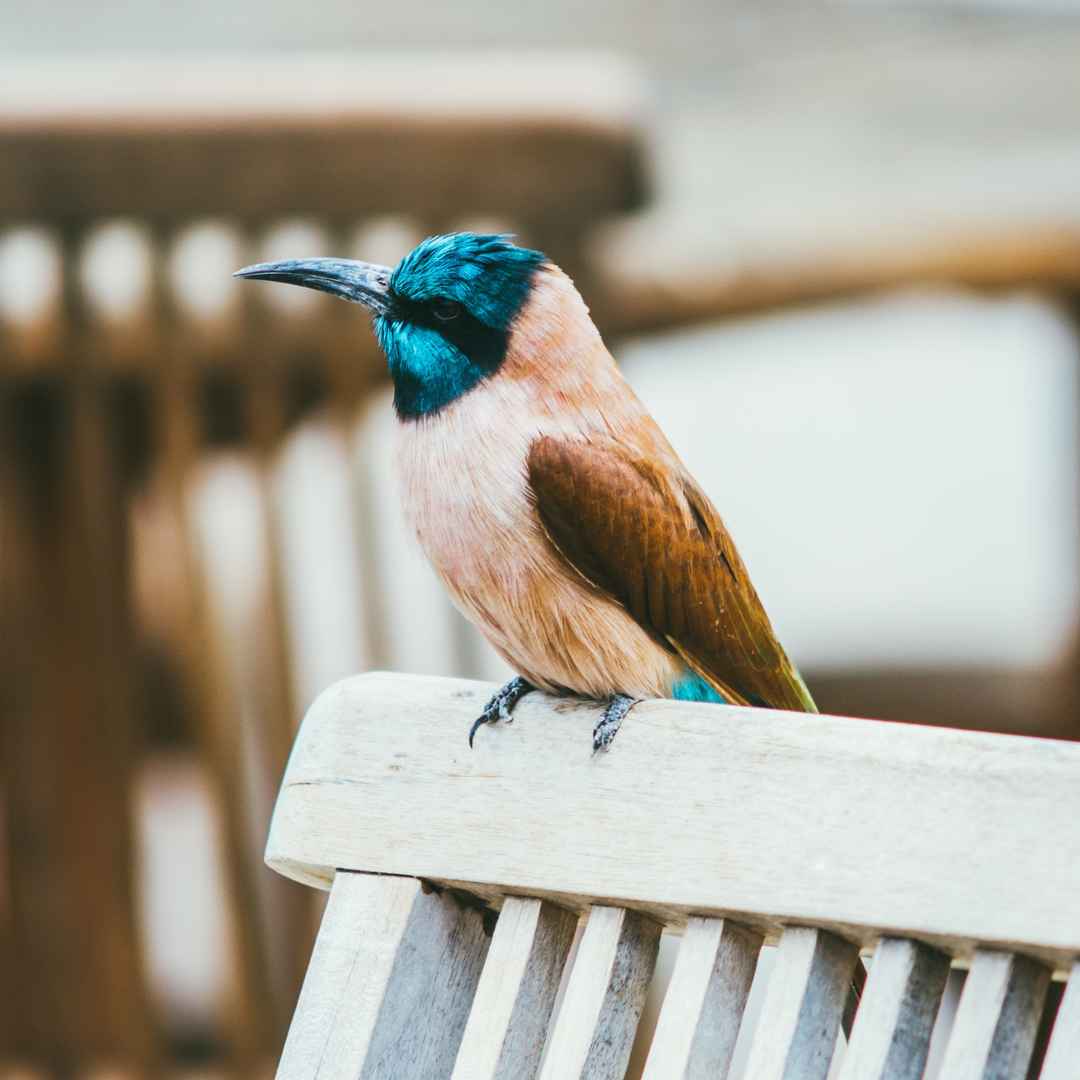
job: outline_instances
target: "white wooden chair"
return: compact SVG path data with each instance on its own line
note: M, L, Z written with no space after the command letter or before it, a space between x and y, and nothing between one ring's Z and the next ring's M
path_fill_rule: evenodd
M942 1064L948 1079L1027 1077L1054 975L1071 975L1039 1074L1045 1080L1076 1080L1080 1060L1080 746L1052 741L846 719L658 701L638 705L609 753L590 753L594 706L530 694L509 724L485 729L470 752L466 728L492 689L487 683L372 673L336 685L319 697L304 721L278 799L266 855L273 869L331 894L280 1066L278 1080L397 1078L618 1078L624 1076L663 926L686 928L644 1071L647 1079L727 1076L760 946L778 941L776 959L752 1039L746 1074L756 1080L826 1078L860 951L871 954L868 982L838 1069L841 1079L920 1078L951 962L970 968ZM575 958L567 964L578 914L587 916Z

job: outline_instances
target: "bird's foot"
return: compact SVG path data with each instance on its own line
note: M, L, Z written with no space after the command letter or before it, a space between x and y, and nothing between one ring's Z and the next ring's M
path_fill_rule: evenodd
M468 734L469 747L472 748L475 734L481 726L499 721L512 722L512 711L520 699L535 688L522 677L516 676L507 682L489 701L481 714L473 723Z
M622 694L618 694L611 697L600 719L594 727L593 738L593 752L597 752L610 746L628 713L637 704L638 700Z

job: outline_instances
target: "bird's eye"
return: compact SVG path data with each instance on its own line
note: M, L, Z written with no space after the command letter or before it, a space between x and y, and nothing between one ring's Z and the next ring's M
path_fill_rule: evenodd
M436 318L442 321L449 321L457 318L462 313L462 308L460 304L451 300L440 299L432 302L431 309Z

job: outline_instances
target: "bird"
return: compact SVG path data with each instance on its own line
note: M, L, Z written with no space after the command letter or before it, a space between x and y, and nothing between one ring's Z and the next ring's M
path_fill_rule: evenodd
M577 695L604 703L592 736L593 752L609 748L629 711L642 699L659 698L817 712L807 686L782 647L721 516L617 367L572 279L543 254L502 235L461 232L428 237L392 268L351 259L311 258L261 263L236 271L240 278L285 282L325 292L367 308L390 372L397 423L396 468L406 519L456 605L517 674L494 695L468 731L469 746L482 725L509 720L518 701L531 690Z

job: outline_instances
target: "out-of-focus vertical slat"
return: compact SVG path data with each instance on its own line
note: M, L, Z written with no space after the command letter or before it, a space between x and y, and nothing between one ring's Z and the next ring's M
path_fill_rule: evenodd
M275 459L273 474L273 504L282 570L282 592L294 683L292 696L302 712L330 683L374 666L365 613L370 583L361 576L362 553L355 509L355 495L347 433L325 413L309 419L287 435ZM393 566L387 566L384 573L392 574Z
M15 1050L21 1057L61 1069L96 1060L125 1060L142 1067L156 1055L133 904L133 838L129 793L137 747L134 708L132 617L127 572L127 495L109 396L101 379L76 274L83 234L74 226L62 237L63 294L63 350L51 379L3 385L3 408L4 578L4 682L8 696L2 748L11 864L11 901L19 990L11 1007L18 1011Z
M277 1074L280 1080L366 1080L370 1078L408 1077L414 1080L442 1080L451 1074L488 947L481 913L444 894L427 891L416 879L337 872Z
M1072 968L1067 987L1059 1008L1039 1080L1074 1080L1080 1070L1080 960Z
M950 967L950 958L929 947L909 940L886 938L881 941L875 951L869 980L840 1072L840 1080L921 1080L926 1062L932 1030Z
M644 916L621 908L597 906L591 909L545 1054L541 1074L542 1080L619 1080L625 1073L648 987L655 965L661 927Z
M81 288L86 295L88 324L96 343L97 362L103 370L113 373L137 371L142 376L154 363L158 344L152 304L148 303L153 260L151 231L147 226L124 220L114 220L96 225L87 235L77 270Z
M801 927L788 927L782 936L762 1013L759 1018L747 1068L747 1080L823 1080L828 1074L858 952L855 946L825 931Z
M690 917L681 944L643 1075L645 1080L723 1080L728 1073L762 941L760 935L722 919Z
M4 228L0 233L0 372L6 376L40 374L59 365L64 323L62 308L62 273L59 248L56 237L41 225Z
M1049 970L1030 959L1009 953L978 949L971 965L940 1074L950 1080L1023 1080L1032 1054L1042 1008L1050 978Z
M266 735L271 752L272 770L280 776L288 758L298 719L298 707L291 691L296 682L292 676L287 634L280 545L272 510L271 469L286 426L286 394L288 342L282 335L282 326L268 307L265 293L254 289L241 289L242 347L238 373L245 393L249 441L257 463L267 527L271 618L268 631L271 653L265 675L278 705L267 715ZM243 262L256 261L266 255L261 232L248 230L243 237Z
M452 1080L531 1080L537 1074L560 981L578 921L575 914L544 901L508 896L503 904L455 1065Z
M268 943L263 933L256 874L260 874L249 814L250 805L243 779L245 765L240 706L227 655L227 625L214 595L206 558L214 556L202 543L192 484L201 448L198 386L200 357L181 330L174 280L173 249L177 234L165 228L156 234L154 253L154 324L157 330L157 354L153 366L156 425L159 433L161 475L173 513L180 524L181 575L186 583L187 605L176 614L183 624L177 639L190 697L190 715L221 818L223 872L230 903L229 921L235 952L232 965L236 984L230 997L229 1035L237 1065L249 1069L275 1046L284 1022L284 1002L274 1000L268 964Z
M324 425L317 419L290 447L288 431L304 395L318 398L333 388L327 358L339 334L335 311L348 307L314 293L285 286L256 288L239 282L242 340L235 371L245 392L248 444L260 486L268 566L268 617L262 631L266 650L265 684L274 703L266 708L263 730L269 771L276 784L284 769L306 696L316 693L328 670L340 675L346 667L367 663L360 595L340 579L332 610L351 628L334 649L335 659L328 665L298 611L313 612L309 597L303 596L305 563L316 547L302 542L299 561L296 540L310 524L291 513L297 504L283 497L282 479L291 473L303 483L305 467L328 459L340 498L352 501L346 436L333 433L334 422ZM240 264L327 249L327 230L314 222L293 220L245 230ZM313 927L310 904L299 894L287 903L284 948L289 955L290 984L298 990L308 955ZM351 535L322 536L334 547L343 580L359 556ZM348 531L356 511L340 505L322 508ZM314 612L317 625L330 625L325 613ZM360 338L369 331L361 318L356 329ZM299 493L302 502L315 491L310 487ZM293 452L316 449L315 455ZM352 385L343 374L341 384Z

